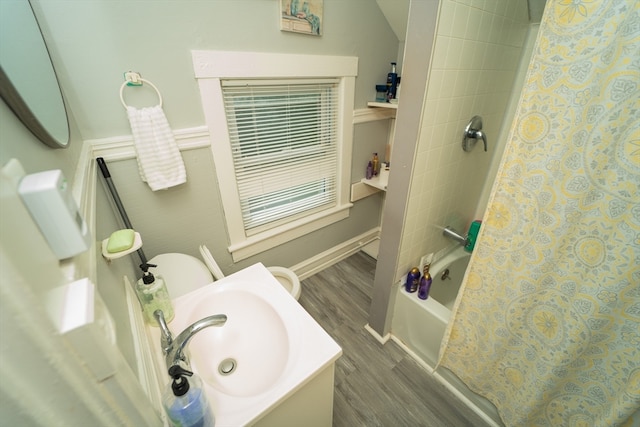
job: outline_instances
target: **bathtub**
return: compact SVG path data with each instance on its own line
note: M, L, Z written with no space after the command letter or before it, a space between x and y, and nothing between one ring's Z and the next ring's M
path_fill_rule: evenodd
M452 248L445 249L442 255L438 254L436 261L431 266L432 283L428 299L422 300L418 298L417 293L406 293L404 279L396 285L397 289L391 328L391 338L429 372L455 394L491 426L503 426L495 406L483 397L473 392L448 369L440 367L435 369L442 340L471 255L461 246L457 245Z
M400 341L431 368L435 367L441 342L456 298L469 261L470 255L462 246L456 246L448 250L432 264L430 271L432 278L432 283L428 299L422 300L417 297L417 292L409 293L405 291L404 279L398 284L391 329L393 337Z

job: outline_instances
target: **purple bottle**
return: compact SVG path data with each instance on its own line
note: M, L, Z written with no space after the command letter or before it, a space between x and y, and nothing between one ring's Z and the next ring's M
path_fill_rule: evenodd
M418 286L420 279L420 273L419 268L415 267L410 270L407 276L405 287L406 292L412 293L418 291Z
M430 265L426 264L424 267L424 272L422 277L420 281L418 292L418 298L425 300L429 297L429 291L432 283L432 279L429 270Z

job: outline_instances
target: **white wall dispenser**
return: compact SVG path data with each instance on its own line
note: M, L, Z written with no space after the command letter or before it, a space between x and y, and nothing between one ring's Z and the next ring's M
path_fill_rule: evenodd
M77 255L89 249L91 245L91 236L86 223L80 214L69 185L61 170L51 170L24 176L19 184L18 193L55 255L61 260Z

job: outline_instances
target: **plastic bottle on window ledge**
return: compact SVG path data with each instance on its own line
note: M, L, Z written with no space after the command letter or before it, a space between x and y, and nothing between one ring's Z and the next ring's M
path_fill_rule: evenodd
M375 153L373 153L372 165L373 169L373 176L377 176L379 173L379 168L380 164L377 152Z
M366 172L366 179L371 179L373 176L373 168L372 161L369 161L367 165Z
M387 102L391 102L392 99L395 99L396 95L397 87L398 82L397 81L398 77L396 71L396 63L392 61L391 66L391 71L392 72L388 73L386 87L387 85Z

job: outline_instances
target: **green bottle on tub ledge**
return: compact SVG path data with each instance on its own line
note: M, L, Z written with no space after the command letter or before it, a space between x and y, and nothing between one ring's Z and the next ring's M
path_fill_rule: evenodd
M481 225L482 220L476 220L471 223L467 237L467 242L464 247L466 251L470 252L474 249L477 238Z

